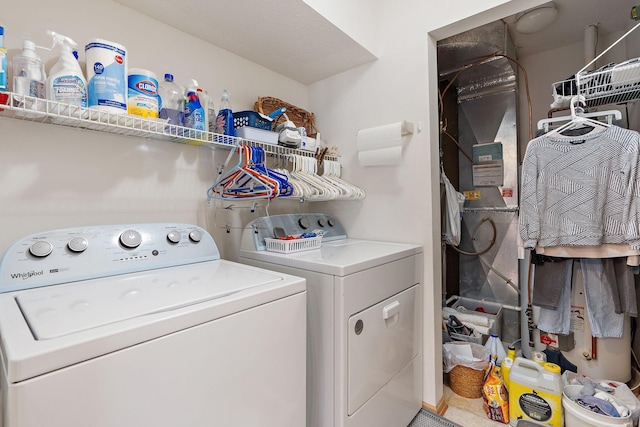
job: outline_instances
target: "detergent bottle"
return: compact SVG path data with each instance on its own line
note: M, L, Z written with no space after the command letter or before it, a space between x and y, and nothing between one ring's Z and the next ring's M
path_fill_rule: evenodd
M499 334L492 333L489 338L485 344L485 346L490 352L491 356L491 360L495 361L497 366L501 366L502 361L506 357L506 353L503 345L498 335Z
M57 51L59 56L58 60L51 69L48 77L46 81L46 95L49 100L68 104L84 108L87 108L87 84L81 68L73 52L79 46L70 38L56 33L48 29L47 33L53 38L53 46L52 50Z
M562 399L563 387L561 375L561 368L556 364L545 362L543 366L534 361L517 356L509 373L509 405L511 425L515 425L518 420L522 419L546 424L555 427L563 427L563 414Z

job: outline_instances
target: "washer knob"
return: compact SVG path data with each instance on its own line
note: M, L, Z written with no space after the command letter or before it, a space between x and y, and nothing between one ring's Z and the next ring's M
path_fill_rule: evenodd
M202 234L201 232L197 230L194 230L190 232L189 235L190 240L196 243L200 242L202 238Z
M82 237L75 237L69 241L67 245L70 250L74 252L82 252L87 249L88 245L88 240Z
M181 239L181 233L177 231L173 230L174 231L170 231L167 235L167 240L172 243L176 244L177 242L178 244Z
M303 229L308 229L311 225L309 219L306 217L301 217L298 221L299 226Z
M329 218L328 221L329 226L333 227L335 225L335 221L333 219Z
M141 234L135 230L130 229L122 232L119 239L122 245L127 248L136 248L141 244L142 238Z
M31 254L37 257L46 257L51 253L53 249L53 245L46 241L38 241L31 245L29 249Z
M326 226L326 222L324 218L320 218L319 220L318 218L318 224L320 227L324 227Z

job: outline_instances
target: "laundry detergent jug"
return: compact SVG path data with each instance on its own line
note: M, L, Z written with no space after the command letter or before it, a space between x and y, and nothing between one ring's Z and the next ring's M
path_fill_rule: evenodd
M552 363L545 363L541 365L534 361L520 357L517 357L512 366L509 375L509 393L510 423L513 427L520 419L534 421L556 427L563 427L562 398L563 389L559 366Z

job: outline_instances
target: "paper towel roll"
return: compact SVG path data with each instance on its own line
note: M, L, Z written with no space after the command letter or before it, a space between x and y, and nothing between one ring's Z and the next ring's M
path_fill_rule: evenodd
M391 165L399 164L402 159L402 149L401 145L396 147L383 148L374 150L362 151L358 152L358 157L359 161L362 166Z
M412 125L404 121L372 128L358 130L357 135L358 158L362 166L389 165L397 165L402 159L402 147L403 143L402 136L412 132Z

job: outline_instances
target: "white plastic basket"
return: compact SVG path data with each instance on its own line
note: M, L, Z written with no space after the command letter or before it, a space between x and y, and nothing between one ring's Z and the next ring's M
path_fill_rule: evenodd
M314 237L288 240L265 238L266 246L267 251L282 253L292 253L320 248L322 236L318 237Z

